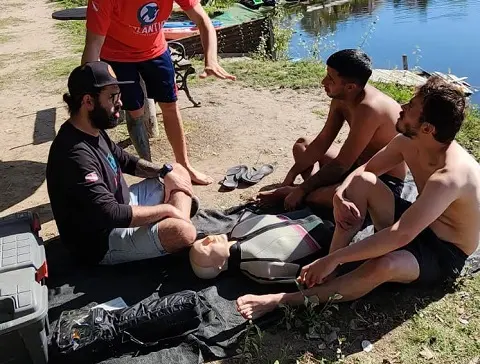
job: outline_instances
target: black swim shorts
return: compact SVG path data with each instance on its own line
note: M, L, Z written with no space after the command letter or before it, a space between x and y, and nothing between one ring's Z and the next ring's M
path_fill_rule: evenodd
M402 193L404 185L404 180L391 176L387 174L384 174L378 177L390 190L391 190L395 197L400 197Z
M450 278L454 278L458 277L463 268L468 255L455 245L449 242L441 240L430 228L426 228L411 242L398 250L406 250L413 254L419 264L420 270L420 274L415 283L427 284L437 282L444 281ZM404 212L410 207L412 203L399 197L395 196L395 221L397 221Z

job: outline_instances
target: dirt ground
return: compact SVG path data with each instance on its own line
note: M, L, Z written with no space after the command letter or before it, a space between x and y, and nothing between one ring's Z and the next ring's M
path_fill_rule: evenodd
M254 196L260 188L282 181L292 162L291 147L297 138L304 136L314 137L322 127L328 108L327 96L322 92L301 92L285 89L270 90L264 89L256 90L242 86L241 81L235 83L220 81L212 82L199 82L192 87L192 95L203 104L198 108L193 108L184 94L180 92L180 100L191 159L194 166L214 177L216 183L206 187L194 187L201 201L202 207L227 208ZM45 170L49 148L56 132L68 116L62 100L62 93L66 91L67 75L51 80L49 67L56 65L67 57L80 57L72 52L68 42L51 17L54 6L42 0L30 1L28 6L13 0L4 0L1 5L0 30L3 36L0 45L0 103L2 111L0 118L0 143L2 151L0 161L0 183L1 187L0 216L23 210L34 210L40 214L42 221L42 233L45 240L58 234L50 209L45 178ZM227 192L219 192L219 184L228 168L238 164L245 164L252 167L264 163L276 164L275 172L256 185ZM153 159L160 164L172 160L172 152L161 126L162 136L151 141ZM128 138L125 126L121 125L111 133L115 140L122 141ZM128 145L127 150L134 153L133 147ZM128 177L129 184L136 180ZM30 21L23 23L21 17Z

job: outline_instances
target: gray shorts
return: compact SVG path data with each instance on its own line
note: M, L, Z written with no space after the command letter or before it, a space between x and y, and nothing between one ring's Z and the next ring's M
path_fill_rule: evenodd
M163 248L160 242L158 234L158 224L154 223L149 225L139 227L123 228L117 228L112 231L109 236L109 249L100 264L109 265L158 257L168 254ZM130 205L153 206L164 202L164 185L157 179L146 179L130 186Z

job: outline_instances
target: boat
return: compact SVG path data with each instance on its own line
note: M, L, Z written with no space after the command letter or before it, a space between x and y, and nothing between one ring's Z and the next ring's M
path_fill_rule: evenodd
M437 76L450 83L452 83L460 87L462 91L466 96L470 96L475 93L479 91L472 86L466 81L467 77L457 77L456 75L449 73L446 74L438 71L428 72L418 66L420 76L427 78L433 75Z
M251 9L255 9L256 10L263 6L267 6L272 7L276 6L277 3L276 0L238 0L238 3L243 5Z
M199 34L199 30L195 23L190 21L168 21L164 23L163 30L166 40L174 40L183 38ZM212 20L213 25L215 29L222 27L223 23L217 20Z

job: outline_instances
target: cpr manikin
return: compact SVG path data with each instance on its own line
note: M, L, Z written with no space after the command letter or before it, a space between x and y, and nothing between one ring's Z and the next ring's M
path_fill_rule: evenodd
M227 269L240 271L256 281L262 283L273 283L290 282L297 277L302 266L327 253L333 232L333 225L312 214L300 219L290 219L283 215L258 215L246 212L228 236L225 234L208 236L195 242L190 251L190 262L193 270L198 277L204 279L212 279Z

